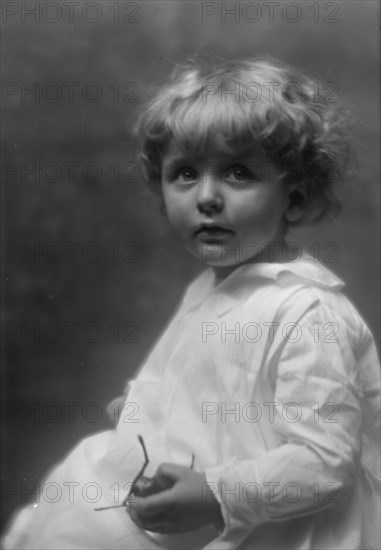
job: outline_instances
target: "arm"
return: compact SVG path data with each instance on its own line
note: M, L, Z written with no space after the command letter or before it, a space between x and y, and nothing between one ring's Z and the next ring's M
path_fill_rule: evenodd
M278 338L273 347L273 375L275 390L272 407L261 404L263 414L275 413L273 419L268 419L272 424L281 444L254 460L236 461L206 469L206 479L215 492L220 503L227 530L236 527L245 528L269 521L285 520L313 513L343 501L345 492L352 486L360 459L361 441L361 406L362 392L357 369L357 361L352 353L345 323L340 317L322 305L317 305L297 321L301 335L298 339L296 334L289 335L296 341L284 343ZM327 332L320 331L319 335L309 328L316 326L323 328L328 323L336 323L338 330L334 337L326 338ZM281 325L293 319L291 310Z

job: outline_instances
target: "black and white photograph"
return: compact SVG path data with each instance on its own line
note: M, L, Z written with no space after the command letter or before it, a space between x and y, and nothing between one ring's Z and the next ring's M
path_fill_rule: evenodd
M381 550L380 343L380 2L376 0L211 0L4 0L1 4L1 548L14 550Z

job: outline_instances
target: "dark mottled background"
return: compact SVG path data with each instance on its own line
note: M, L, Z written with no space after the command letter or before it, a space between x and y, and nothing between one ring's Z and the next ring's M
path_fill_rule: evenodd
M269 17L269 7L257 2L144 1L135 3L106 1L69 3L65 2L3 2L2 57L2 199L3 316L2 321L2 394L3 400L2 493L3 521L26 498L23 489L31 490L41 475L81 437L111 426L104 412L105 405L122 392L126 380L134 374L178 302L185 284L203 267L180 249L134 167L134 145L130 133L139 104L152 87L165 81L173 67L198 49L228 58L266 53L304 69L324 80L334 82L358 121L354 138L358 155L359 174L350 178L344 192L344 212L337 221L291 233L289 239L303 244L347 281L347 292L367 320L379 341L379 167L378 163L379 3L375 1L272 3L274 18ZM236 9L236 15L223 14L223 6ZM40 86L36 96L24 91ZM73 418L66 403L73 403ZM40 250L40 257L26 250ZM37 336L25 331L37 329Z

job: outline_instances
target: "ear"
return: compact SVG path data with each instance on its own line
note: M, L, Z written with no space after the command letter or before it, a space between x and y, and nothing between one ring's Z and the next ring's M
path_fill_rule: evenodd
M307 194L305 188L299 185L290 189L289 197L289 203L287 209L285 213L285 219L290 222L295 222L299 220L303 213L307 199Z

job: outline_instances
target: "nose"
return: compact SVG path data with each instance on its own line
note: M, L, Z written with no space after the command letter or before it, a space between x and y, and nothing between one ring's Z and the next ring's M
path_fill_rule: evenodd
M200 212L217 212L222 211L224 203L222 193L221 185L216 177L208 176L204 176L199 184L197 198L197 207Z

